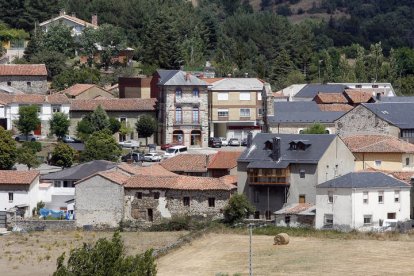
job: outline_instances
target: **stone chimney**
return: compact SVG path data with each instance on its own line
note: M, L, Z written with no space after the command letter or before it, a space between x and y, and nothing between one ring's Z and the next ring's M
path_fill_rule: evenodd
M273 137L272 142L272 159L275 161L279 161L281 156L280 141L280 137Z
M249 131L247 137L247 146L249 149L252 144L253 135L251 131Z
M66 13L64 9L62 9L61 11L60 9L59 16L61 16L66 14Z
M94 26L98 26L98 18L97 14L93 14L95 15L92 15L91 24L96 25Z
M76 13L72 12L71 16L76 18Z

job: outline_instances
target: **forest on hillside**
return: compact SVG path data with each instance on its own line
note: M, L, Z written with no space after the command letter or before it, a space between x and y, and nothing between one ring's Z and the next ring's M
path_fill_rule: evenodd
M197 5L193 6L191 1L180 0L0 0L0 18L9 28L22 29L34 36L35 25L56 15L62 9L89 22L92 14L97 14L99 22L109 34L101 33L100 38L115 37L124 44L135 49L135 59L143 73L150 73L157 68L169 69L182 67L186 70L201 70L208 60L215 67L217 76L245 76L257 76L270 82L275 91L293 83L304 82L392 82L397 91L406 94L414 94L414 1L406 0L326 0L314 1L308 9L299 8L301 0L260 0L260 9L253 9L249 0L199 0ZM50 41L40 42L31 46L25 58L27 62L44 61L52 67L56 67L55 55L48 56L49 49L38 45L51 45ZM57 68L53 76L67 82L67 78L76 78L72 68ZM78 41L71 41L73 49L59 55L60 61L71 58L77 46ZM303 21L292 23L290 17L296 14L306 15ZM83 81L96 82L100 77L96 75L85 77ZM311 14L324 14L326 19L314 19Z

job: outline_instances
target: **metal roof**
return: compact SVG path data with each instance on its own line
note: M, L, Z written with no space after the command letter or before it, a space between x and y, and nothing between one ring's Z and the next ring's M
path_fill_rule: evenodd
M114 168L117 164L112 162L103 160L96 160L81 164L76 166L42 176L41 179L44 180L79 180L87 177L101 171L105 171Z

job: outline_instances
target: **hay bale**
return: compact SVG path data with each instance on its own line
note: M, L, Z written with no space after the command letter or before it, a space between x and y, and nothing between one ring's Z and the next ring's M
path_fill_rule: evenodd
M274 239L274 245L285 245L289 243L289 238L288 234L284 233L279 233L281 234L277 234Z

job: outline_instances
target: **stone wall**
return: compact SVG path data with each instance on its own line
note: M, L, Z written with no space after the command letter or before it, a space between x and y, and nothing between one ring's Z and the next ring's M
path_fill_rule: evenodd
M59 231L64 231L75 230L76 228L75 221L73 220L22 220L20 221L12 222L11 225L13 227L15 226L23 230L28 231L42 231L46 230Z
M30 94L46 94L48 90L47 77L48 76L0 76L0 86L8 86L8 82L12 82L10 86L20 91ZM28 82L30 82L30 85L28 85Z

